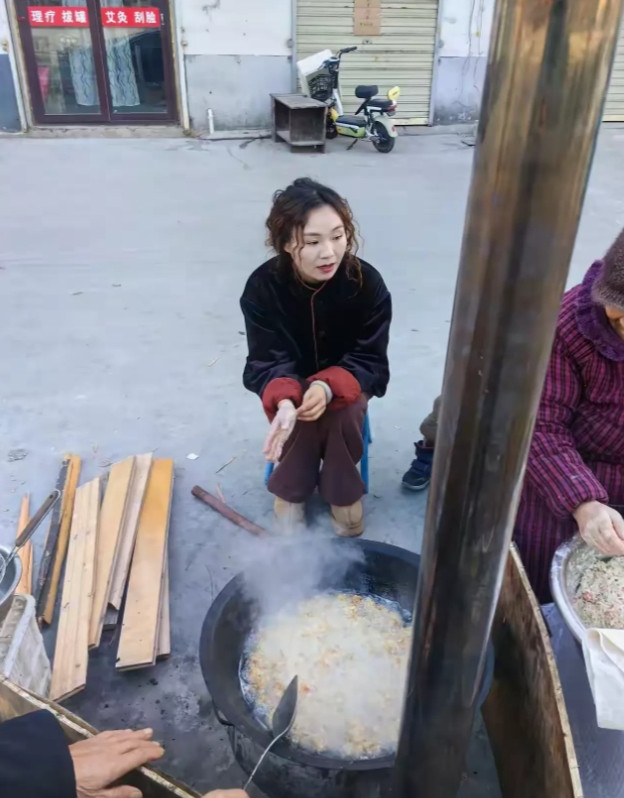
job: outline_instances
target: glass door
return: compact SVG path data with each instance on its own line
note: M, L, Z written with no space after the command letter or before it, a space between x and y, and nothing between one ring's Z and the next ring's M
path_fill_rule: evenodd
M156 121L160 118L171 121L174 117L173 75L169 29L165 7L165 0L160 0L161 6L150 0L99 0L101 28L105 53L107 80L110 93L110 121Z
M174 77L167 0L47 0L48 5L36 5L37 0L16 0L20 30L27 69L34 119L38 124L139 123L171 122L176 120Z
M79 0L76 6L70 6L62 0L48 0L46 6L32 4L19 0L18 19L27 68L34 118L39 123L58 121L64 123L106 121L106 115L102 100L106 93L104 82L96 67L97 57L93 33L91 25L94 9L91 5L80 6Z

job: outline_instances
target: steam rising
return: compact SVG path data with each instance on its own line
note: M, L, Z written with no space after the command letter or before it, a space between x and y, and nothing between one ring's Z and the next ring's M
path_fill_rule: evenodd
M256 602L262 616L272 614L287 606L291 606L317 593L327 585L340 583L352 565L364 562L364 556L360 548L345 541L337 541L335 536L324 536L319 533L309 532L295 537L264 539L249 552L250 560L244 570L245 582L244 589L246 597Z

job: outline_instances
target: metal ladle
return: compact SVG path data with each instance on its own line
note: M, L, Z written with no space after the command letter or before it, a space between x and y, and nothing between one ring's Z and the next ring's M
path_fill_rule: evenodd
M265 749L244 786L244 791L247 791L253 779L265 758L275 744L287 734L291 730L296 716L298 692L298 676L295 676L287 687L278 704L273 714L271 728L273 738L267 748Z
M50 494L38 510L32 517L24 529L16 540L13 548L6 558L0 551L0 584L2 583L7 569L17 554L20 548L28 542L38 527L62 495L58 489Z

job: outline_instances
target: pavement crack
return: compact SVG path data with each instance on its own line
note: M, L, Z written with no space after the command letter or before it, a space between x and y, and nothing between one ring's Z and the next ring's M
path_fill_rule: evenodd
M235 155L232 151L231 147L228 146L227 149L228 154L236 161L240 163L243 167L244 170L250 170L251 168L247 162L240 158Z

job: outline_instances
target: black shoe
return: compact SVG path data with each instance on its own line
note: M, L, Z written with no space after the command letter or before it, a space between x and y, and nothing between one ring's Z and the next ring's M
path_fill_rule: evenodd
M416 459L413 460L409 469L404 475L402 479L402 486L406 489L413 491L421 491L427 488L430 484L432 471L434 448L425 446L423 441L415 443Z

